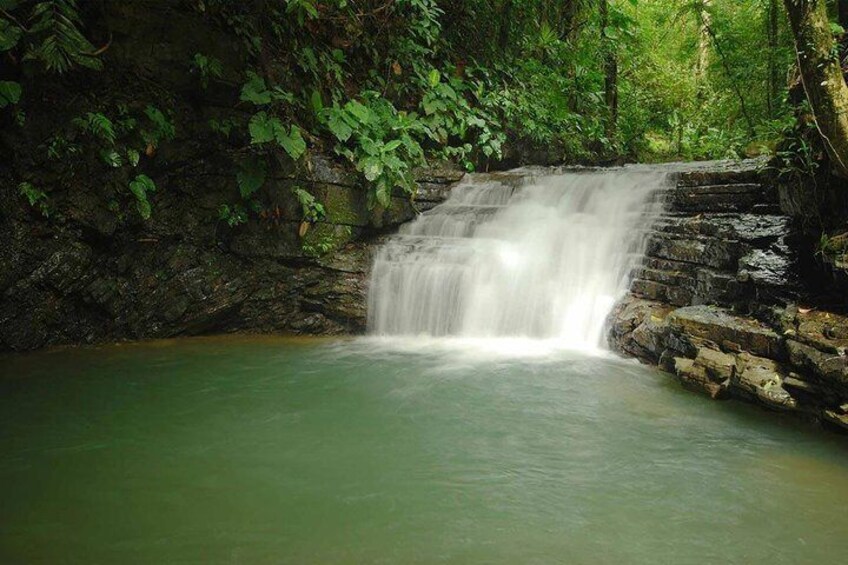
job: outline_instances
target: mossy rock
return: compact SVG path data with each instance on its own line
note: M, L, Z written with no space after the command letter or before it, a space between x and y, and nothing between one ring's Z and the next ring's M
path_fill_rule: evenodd
M315 257L319 257L337 250L356 238L355 230L349 226L320 222L310 226L302 240L302 248L305 254Z
M363 227L369 225L369 214L366 203L366 195L364 190L360 188L325 184L320 184L312 187L313 194L324 207L325 215L324 219L327 223L348 226L358 226Z

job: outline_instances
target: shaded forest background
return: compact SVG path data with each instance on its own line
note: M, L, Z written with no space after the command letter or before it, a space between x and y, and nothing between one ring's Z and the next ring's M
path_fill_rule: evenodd
M7 179L37 212L51 214L51 192L85 175L103 177L109 208L149 219L164 154L188 137L217 140L209 150L229 162L239 192L219 207L219 218L234 227L261 212L255 198L275 171L304 168L306 154L321 151L353 166L366 181L370 206L387 205L393 191L416 192L413 170L428 160L450 160L469 170L537 163L593 164L742 157L784 151L792 167L811 165L817 152L802 136L784 141L806 126L787 90L793 81L795 56L783 6L776 0L516 0L447 2L439 0L194 0L118 2L62 0L0 0L0 106L2 158L13 165ZM302 188L292 189L307 222L323 215L323 204ZM183 22L183 40L161 39L164 22ZM199 118L185 108L211 104L218 109Z

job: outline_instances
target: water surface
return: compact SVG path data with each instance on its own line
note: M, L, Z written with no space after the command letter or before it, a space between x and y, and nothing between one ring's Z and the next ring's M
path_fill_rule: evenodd
M486 347L460 341L330 341L235 337L168 341L0 357L0 563L11 563L841 563L848 554L848 455L845 439L737 403L720 404L682 390L667 376L632 363L595 354L553 351L542 342L488 341Z

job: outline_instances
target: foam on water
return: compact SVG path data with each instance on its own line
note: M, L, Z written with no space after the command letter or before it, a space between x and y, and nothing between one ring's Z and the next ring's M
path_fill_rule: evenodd
M454 189L447 201L408 224L379 251L373 266L368 304L368 333L377 336L418 336L462 338L466 342L486 345L486 339L500 338L490 345L518 344L522 351L544 350L548 346L593 350L601 344L605 320L616 300L627 291L630 274L644 252L646 229L663 207L655 193L669 184L670 174L665 171L640 169L614 169L546 175L473 175ZM510 343L502 338L522 338ZM530 345L528 339L545 341Z

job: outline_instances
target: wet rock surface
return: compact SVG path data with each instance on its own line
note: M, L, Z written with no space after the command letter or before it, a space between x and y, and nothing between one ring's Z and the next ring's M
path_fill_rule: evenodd
M812 419L848 428L848 359L843 350L834 351L834 345L815 330L807 334L808 345L795 339L797 334L779 333L781 328L747 317L738 315L718 306L693 306L676 309L665 304L630 295L619 304L611 316L609 343L613 349L628 356L635 356L644 362L657 365L676 376L684 386L707 394L716 399L733 397L756 403L773 410L795 412ZM800 326L816 325L804 314L787 308L789 318L783 321Z
M758 162L719 165L707 164L697 171L680 173L675 188L666 195L666 214L655 222L648 235L646 257L633 274L630 292L610 314L608 337L613 350L658 366L675 375L681 384L717 399L736 398L756 403L775 411L795 413L833 427L848 430L848 317L816 308L800 308L796 304L817 292L799 259L806 241L794 207L788 206L784 188L777 188Z
M239 100L246 64L252 57L230 26L209 25L209 15L191 3L140 0L105 4L102 24L116 40L100 55L106 67L122 72L89 73L83 81L69 75L36 77L20 108L27 114L27 127L0 127L0 229L0 350L28 350L54 345L237 331L316 333L354 333L365 326L365 294L372 247L382 235L443 200L464 171L436 162L415 172L419 187L416 201L396 192L387 208L369 208L364 178L317 138L307 138L308 152L295 164L281 148L262 148L268 176L248 198L242 194L235 178L249 152L248 122L255 110ZM115 122L118 112L137 120L149 103L165 113L173 124L174 137L148 147L133 167L105 167L93 141L69 126L72 119L88 110L102 112ZM156 190L148 195L153 212L149 220L142 220L127 184L139 172L155 180ZM17 190L23 180L46 192L50 218L43 218ZM304 224L304 210L293 190L306 189L323 207L327 215L316 223ZM221 74L203 81L188 65L198 52L221 62ZM230 228L220 216L222 206L243 207L248 222ZM76 149L59 158L48 155L47 140L71 142Z
M760 161L747 161L735 165L726 163L703 164L693 171L678 173L676 187L660 196L666 200L666 212L651 226L643 266L634 273L632 291L639 296L680 306L691 304L721 304L743 309L754 300L791 300L802 293L799 277L802 268L798 262L796 242L804 237L792 217L781 212L778 187L761 172L763 165Z
M419 171L423 193L421 202L413 204L408 197L395 196L389 209L368 210L365 201L365 191L357 177L321 155L313 158L313 177L297 180L324 203L327 214L325 220L311 225L301 238L301 211L292 203L286 179L281 181L280 199L265 204L274 214L231 229L217 220L216 208L233 189L231 176L210 180L187 172L163 186L152 219L118 229L114 212L101 210L96 198L85 199L74 193L63 204L63 216L45 221L23 206L8 207L0 216L0 229L9 237L0 252L0 350L29 350L57 344L73 344L237 331L331 334L359 333L365 330L367 281L373 246L378 244L382 233L416 217L418 205L434 205L444 199L461 172L445 167ZM21 204L10 183L0 183L0 192L6 202Z

